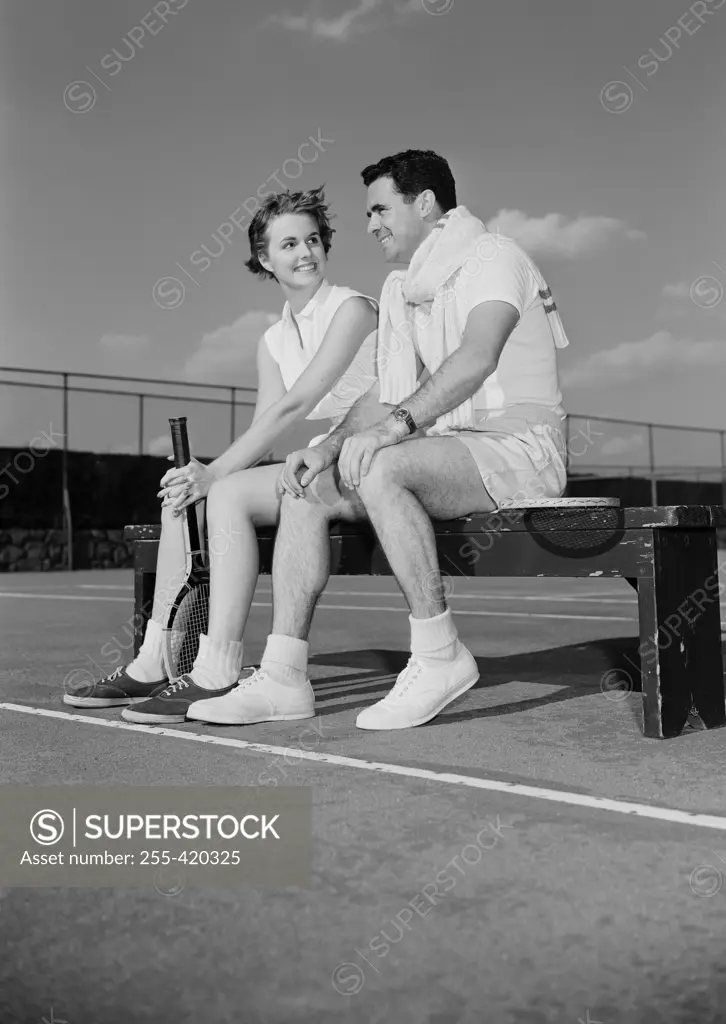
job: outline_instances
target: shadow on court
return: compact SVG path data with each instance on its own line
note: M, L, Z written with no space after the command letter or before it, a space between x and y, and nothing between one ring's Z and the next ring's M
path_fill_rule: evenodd
M613 699L621 699L629 693L641 691L638 640L632 637L604 639L494 658L483 656L475 657L481 678L468 694L468 702L482 690L496 698L496 688L507 683L513 678L546 688L553 677L563 684L563 691L519 702L498 704L488 708L460 710L463 701L459 701L423 728L482 717L496 717L592 695L597 692L614 693ZM311 672L320 667L349 669L339 675L327 676L313 682L320 715L336 714L335 697L342 696L366 698L347 705L348 709L366 707L382 687L389 688L406 665L409 653L394 650L372 649L313 655L310 659Z

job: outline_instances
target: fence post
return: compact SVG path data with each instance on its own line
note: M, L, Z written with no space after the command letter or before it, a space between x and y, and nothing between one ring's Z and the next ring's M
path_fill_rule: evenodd
M236 430L235 423L235 417L236 411L235 407L236 397L236 388L231 386L230 390L231 412L230 439L230 443L234 443Z
M69 393L68 382L68 373L63 372L63 430L62 481L63 520L65 525L67 552L67 566L69 571L73 569L73 535L72 520L68 482L69 419L68 406Z
M651 501L651 506L657 506L658 502L657 493L657 480L655 462L654 445L653 428L653 424L649 422L648 427L649 455L650 481Z
M143 456L144 438L144 394L138 394L139 404L139 412L138 435L138 454Z
M726 506L726 431L722 430L718 432L720 435L721 457L722 485L722 505Z

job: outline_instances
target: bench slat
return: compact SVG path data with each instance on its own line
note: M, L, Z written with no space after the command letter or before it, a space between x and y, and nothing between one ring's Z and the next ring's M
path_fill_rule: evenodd
M437 521L434 528L438 537L451 534L475 536L479 533L499 533L507 531L545 532L571 529L580 531L609 529L616 530L639 530L645 528L672 529L707 529L726 526L726 508L719 506L678 506L588 509L584 508L565 508L503 509L497 513L477 514L450 521ZM161 524L145 525L127 525L123 531L126 540L159 540ZM336 523L331 530L331 536L354 536L371 531L368 523ZM271 533L268 529L260 529L257 536L264 537Z

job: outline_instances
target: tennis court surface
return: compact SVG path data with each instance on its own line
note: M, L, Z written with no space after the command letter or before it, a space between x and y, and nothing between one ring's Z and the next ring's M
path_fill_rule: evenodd
M311 638L311 673L318 700L314 721L225 728L188 723L162 730L122 722L119 710L78 711L62 703L63 682L71 673L109 671L120 662L105 660L101 650L120 649L131 659L132 572L112 571L4 575L0 581L2 785L260 785L262 778L313 788L314 868L311 888L266 890L19 889L0 890L0 1021L94 1024L203 1022L461 1024L724 1022L726 1001L726 730L694 732L664 742L642 738L638 694L630 691L627 658L638 661L636 595L622 579L456 581L450 600L461 637L478 659L481 677L477 686L429 725L405 732L373 733L355 730L356 710L382 696L406 661L408 613L392 579L334 577L320 603ZM261 578L246 633L245 665L258 664L271 620L270 579ZM444 870L454 885L435 884Z

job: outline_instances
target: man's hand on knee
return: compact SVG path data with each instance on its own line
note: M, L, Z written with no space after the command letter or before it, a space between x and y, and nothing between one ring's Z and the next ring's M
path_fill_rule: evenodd
M345 486L352 489L358 487L362 479L369 471L373 458L377 452L383 448L398 444L402 439L401 432L396 428L385 423L354 435L346 439L341 450L338 463L341 479Z

